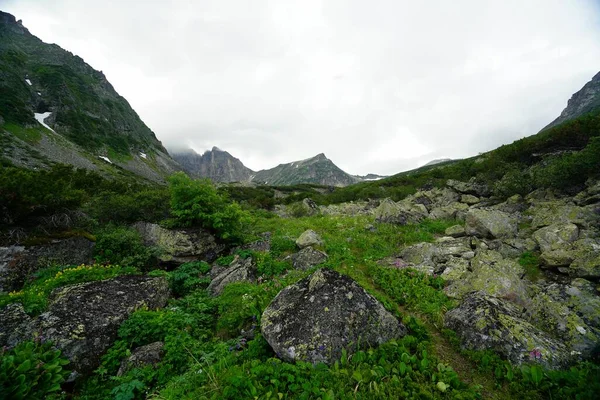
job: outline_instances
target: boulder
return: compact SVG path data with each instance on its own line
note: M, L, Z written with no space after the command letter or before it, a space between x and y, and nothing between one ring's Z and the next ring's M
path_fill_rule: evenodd
M571 243L577 240L579 236L579 229L576 224L568 223L557 223L545 227L538 230L533 233L532 237L536 241L543 252L554 250L564 247L565 244Z
M470 207L466 204L458 202L454 202L449 204L433 208L432 209L429 215L429 219L436 220L451 220L455 219L460 221L464 221L466 212Z
M461 257L465 254L471 252L470 242L469 238L462 238L442 237L437 239L435 243L429 243L423 242L406 248L401 251L400 256L401 260L408 266L416 269L422 272L429 273L433 273L443 268L438 264L444 264L453 257Z
M540 263L542 268L550 268L567 267L574 261L574 256L572 252L564 249L560 249L556 250L552 250L543 252L540 256Z
M445 314L445 326L455 331L461 342L462 347L471 350L492 350L504 357L514 364L519 365L525 362L537 362L548 368L554 369L564 367L572 358L568 349L561 341L557 340L523 319L519 308L507 301L479 292L474 292L465 296L460 306Z
M477 255L470 261L469 273L463 275L460 280L456 280L446 287L445 291L448 296L456 298L461 298L468 293L475 291L479 291L487 295L498 297L506 298L517 303L523 303L528 299L526 285L521 278L524 273L523 267L513 260L505 259L496 251L489 250L487 251L479 251Z
M487 185L483 184L477 182L475 178L471 178L470 182L463 182L451 179L446 182L447 186L462 194L474 195L480 197L488 197L491 193L491 191Z
M106 280L83 283L55 289L50 296L51 300L47 311L29 322L23 324L9 336L9 344L14 345L20 341L29 340L39 334L45 340L53 342L71 362L73 369L79 374L90 374L99 364L100 358L116 339L119 327L135 310L145 307L152 309L164 307L170 295L168 281L163 277L151 277L128 275Z
M445 235L456 238L465 236L466 235L464 226L460 225L455 225L450 227L445 230Z
M0 347L7 346L9 343L9 337L14 334L19 335L23 333L19 330L21 326L26 327L31 320L31 318L25 312L22 303L10 303L0 310L0 321L3 321L0 325Z
M453 190L446 188L432 188L431 190L419 191L416 193L407 197L407 200L417 204L421 204L427 208L428 212L437 207L443 207L458 202L461 196Z
M428 217L428 213L427 209L423 204L419 204L408 201L403 201L397 203L386 197L374 211L374 215L377 222L402 225L411 224L416 224Z
M476 204L480 202L480 200L478 197L471 195L467 194L463 194L461 197L460 202L468 205L472 205Z
M282 290L265 310L261 320L261 332L278 356L288 362L301 361L331 364L340 359L344 348L352 355L357 349L378 345L395 338L400 338L406 334L406 328L373 297L349 277L328 269L321 269L302 280Z
M117 373L117 376L121 376L125 374L130 370L134 368L140 368L149 365L156 366L162 359L164 352L163 350L164 346L163 342L158 341L147 345L136 348L127 359L123 360Z
M313 249L312 247L306 247L298 252L290 256L286 257L292 261L293 268L303 270L307 270L314 266L324 263L328 258L327 254L321 251Z
M156 224L144 222L138 222L132 226L140 233L145 245L159 247L162 253L159 258L162 263L178 265L187 262L199 260L203 260L210 262L214 261L220 253L224 250L225 246L217 243L215 237L206 231L201 229L166 229Z
M227 268L223 270L212 280L207 289L213 296L217 296L221 294L227 284L235 282L255 282L257 273L255 262L252 257L250 257L243 259L236 255L234 259Z
M585 279L577 278L569 284L551 283L539 288L532 288L532 300L528 308L533 322L562 340L570 351L584 359L592 356L600 341L600 297L596 294L594 285Z
M511 238L516 236L517 232L517 220L511 215L498 210L486 209L470 209L466 215L466 223L465 230L467 234L483 238L488 238L492 239L499 238Z
M320 236L313 230L310 229L303 232L296 240L296 244L300 249L311 246L319 246L324 244Z
M531 225L533 229L537 229L556 224L574 224L579 226L587 227L593 218L592 212L590 209L574 205L562 200L556 200L552 201L533 201L528 211L532 216Z
M50 240L46 243L33 246L13 246L0 248L0 291L11 291L21 289L28 277L38 270L55 264L66 265L79 265L89 263L93 260L93 255L94 243L86 238L77 236L72 238L56 240Z

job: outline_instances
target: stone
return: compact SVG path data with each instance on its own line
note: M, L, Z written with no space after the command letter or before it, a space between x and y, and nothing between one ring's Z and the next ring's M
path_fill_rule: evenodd
M455 281L459 280L469 273L470 264L467 258L463 258L453 257L447 261L448 262L444 265L444 269L441 275L447 283L451 283Z
M454 202L449 204L433 208L429 215L429 219L436 220L451 220L455 219L460 221L464 221L464 216L469 207L467 204L462 203L458 202Z
M203 260L209 262L213 261L224 251L225 246L216 242L216 238L208 232L202 229L166 229L156 224L144 222L139 222L133 225L133 228L138 231L146 246L155 246L161 249L160 261L165 264L178 265L192 261Z
M234 282L255 282L257 273L255 262L252 257L250 257L243 259L236 255L234 259L226 269L224 269L212 280L207 289L209 293L214 296L219 296L227 285Z
M320 246L324 244L320 236L313 230L310 229L303 232L296 240L296 245L301 249L310 246Z
M20 290L23 286L25 282L32 274L38 270L55 264L64 265L76 265L87 264L93 261L93 255L94 243L86 238L78 236L72 238L57 240L49 240L48 243L32 246L20 246L0 247L0 291L9 291Z
M445 235L450 236L455 238L462 237L466 235L464 226L460 225L455 225L450 227L445 230Z
M600 298L596 293L592 283L584 279L576 278L570 284L554 283L547 284L539 288L532 287L532 299L528 308L533 322L562 340L570 351L584 359L592 357L597 346L600 341Z
M471 350L492 350L516 365L528 362L536 362L547 368L554 369L565 367L573 358L570 354L569 349L560 341L539 329L523 318L519 308L507 301L479 292L474 292L465 296L460 306L445 314L445 327L455 331L461 342L462 347ZM541 353L541 357L531 357L534 350Z
M480 202L480 200L478 197L471 195L467 194L463 194L461 197L461 198L460 202L468 205L472 205L476 204Z
M341 358L343 348L349 355L353 354L357 349L380 345L392 339L403 337L407 332L406 328L372 296L350 278L335 271L327 269L320 269L304 279L282 290L265 310L261 320L261 332L278 356L288 362L303 361L315 364L323 362L330 365Z
M297 253L287 257L292 261L293 268L303 270L307 270L317 265L324 263L328 258L327 254L321 251L313 249L312 247L305 247Z
M473 195L481 197L488 197L491 193L491 191L487 185L483 184L477 182L475 178L473 178L468 182L463 182L451 179L446 182L446 186L447 186L462 194L466 194Z
M516 236L517 232L517 222L515 218L508 214L498 210L484 209L470 209L466 215L466 223L465 230L467 234L483 238L495 239L498 238L511 238Z
M567 267L573 262L574 258L573 254L569 251L564 249L559 249L557 250L552 250L543 252L540 256L540 262L542 268L550 268Z
M382 223L388 223L401 225L416 224L428 217L428 212L426 207L422 204L416 204L409 201L395 202L386 197L374 211L375 221Z
M77 374L84 375L91 373L99 364L101 357L115 341L119 327L134 311L143 307L154 309L165 307L170 294L169 286L165 277L150 277L131 275L125 275L111 279L78 284L55 289L51 295L48 310L29 322L21 325L9 336L9 345L14 345L19 342L32 339L37 335L41 335L44 340L51 341L71 362L71 366Z
M466 274L459 280L454 281L444 289L447 295L454 298L461 298L468 293L475 291L479 291L487 295L509 299L517 303L524 303L528 297L526 289L526 285L521 278L524 273L523 267L513 260L503 258L500 253L492 250L479 251L475 257L470 261L470 272Z
M25 312L22 303L10 303L0 310L0 321L3 321L0 325L0 347L7 346L9 343L9 339L10 335L18 335L22 333L18 330L20 326L27 326L31 319Z
M593 218L592 212L588 209L583 207L578 207L565 201L555 200L553 201L544 201L540 202L534 201L528 211L532 216L531 225L533 229L537 229L560 223L565 224L571 223L581 227L587 227Z
M544 252L558 249L562 247L566 244L571 243L577 240L579 236L579 229L576 224L568 223L556 223L558 224L553 224L540 229L534 232L532 236L535 241L539 244L540 249Z
M149 365L155 366L157 364L161 361L164 353L164 343L159 341L143 346L139 347L133 350L131 354L127 359L123 360L117 373L117 376L122 376L132 369L139 368Z

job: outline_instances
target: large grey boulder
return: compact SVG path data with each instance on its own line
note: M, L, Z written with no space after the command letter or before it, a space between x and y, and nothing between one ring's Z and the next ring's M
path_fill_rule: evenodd
M374 215L377 222L389 223L401 225L411 224L415 224L420 222L424 219L428 217L429 213L426 207L422 204L415 203L410 201L395 202L386 197L374 211Z
M44 340L52 341L71 362L73 369L80 374L91 373L99 364L100 358L116 339L118 328L135 310L145 307L152 309L164 307L170 295L168 281L163 277L149 277L128 275L107 280L84 283L56 289L51 295L51 301L47 311L34 319L19 326L10 336L8 341L10 345L41 335Z
M562 340L573 354L579 355L583 358L590 358L600 342L600 299L593 284L585 279L577 278L568 284L556 283L550 283L541 287L531 287L531 301L528 308L528 312L533 322Z
M511 238L516 236L517 232L517 220L512 215L498 210L488 209L470 209L466 215L466 223L465 230L467 234L483 238L495 239L498 238Z
M470 260L469 273L464 274L461 278L454 281L444 289L447 295L454 298L461 298L467 294L474 291L479 291L488 295L498 297L509 298L516 302L523 303L528 298L526 282L523 281L524 269L517 262L511 259L505 259L496 251L489 250L487 251L479 251L475 257Z
M563 343L537 328L522 317L520 309L509 302L480 292L474 292L466 295L460 306L445 314L445 326L455 331L461 342L462 347L471 350L493 350L513 363L517 365L527 362L537 362L549 368L558 368L563 367L573 359L568 349ZM537 356L538 351L541 357Z
M394 338L398 338L406 335L406 328L373 297L349 277L328 269L321 269L304 279L282 290L265 310L261 320L261 332L278 356L286 361L306 361L314 364L321 362L332 364L341 357L343 348L351 355L359 348L379 345Z
M300 249L311 246L319 246L323 244L321 237L313 230L310 229L303 232L296 240L296 244Z
M570 223L557 223L540 229L534 232L532 236L535 241L536 241L543 252L560 249L566 244L571 243L577 240L579 236L579 229L577 225Z
M146 246L155 246L161 249L160 261L164 263L178 265L187 262L199 260L204 260L210 262L214 261L220 253L224 250L225 246L217 243L215 237L206 231L201 229L166 229L156 224L144 222L139 222L133 225L133 228L138 231Z
M207 289L213 296L217 296L221 294L225 287L227 285L234 282L255 282L257 273L255 262L252 257L250 257L243 259L236 255L234 259L227 268L220 270L216 277L212 280Z
M532 216L531 224L532 228L536 229L560 223L565 224L574 224L582 227L586 227L593 221L594 217L591 209L574 205L564 200L542 201L540 202L533 200L528 211Z
M57 240L50 240L46 243L33 246L20 246L0 247L0 291L11 291L21 289L26 279L39 269L50 266L54 264L65 265L77 265L90 263L93 259L93 255L94 243L86 238L77 236L72 238Z
M324 263L328 258L327 254L321 251L314 249L311 247L306 247L298 252L288 257L291 261L294 269L307 270L314 266Z
M487 185L478 182L473 178L468 182L463 182L451 179L446 182L446 185L450 188L462 194L478 196L479 197L486 197L490 195L491 191Z

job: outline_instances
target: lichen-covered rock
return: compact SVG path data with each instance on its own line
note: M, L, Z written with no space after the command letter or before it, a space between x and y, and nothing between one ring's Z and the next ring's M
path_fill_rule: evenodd
M576 224L568 223L557 223L545 227L538 230L533 233L532 237L539 245L541 250L544 252L558 249L562 247L566 244L571 243L577 240L579 236L579 229Z
M207 289L213 296L217 296L221 294L225 287L227 285L234 282L255 282L257 272L255 263L252 257L250 257L243 259L236 255L234 259L227 268L223 269L217 276L213 278Z
M574 255L571 251L563 249L559 249L557 250L552 250L543 252L540 256L540 263L542 268L549 268L568 267L572 263L574 259Z
M328 269L321 269L304 279L282 290L265 310L262 316L261 325L262 334L278 356L288 362L301 361L331 364L340 358L344 348L351 354L359 348L378 345L395 338L403 337L407 329L372 296L350 278Z
M480 200L478 197L471 195L467 194L463 194L461 197L460 202L468 205L472 205L476 204L480 202Z
M307 270L312 267L324 263L328 258L327 254L321 251L313 249L312 247L306 247L292 255L288 257L292 262L293 268L303 270Z
M450 205L459 201L460 195L453 190L446 188L433 188L429 190L419 191L414 194L407 197L407 201L410 201L416 204L421 204L427 208L428 212L437 207L441 207Z
M466 295L459 307L448 312L445 316L445 326L455 331L460 340L463 347L472 350L493 350L513 363L518 365L524 362L535 361L549 368L556 368L563 367L573 358L565 345L522 318L520 309L508 302L480 292L474 292ZM530 353L535 350L541 354L541 358L533 358Z
M471 252L470 239L466 238L440 237L433 243L420 243L407 247L400 252L400 259L409 267L414 268L422 272L431 274L445 268L439 264L444 264L449 260L455 257L461 257L465 254Z
M490 195L491 191L487 185L479 183L473 178L468 182L463 182L451 179L446 182L447 186L462 194L466 194L473 195L481 197L486 197Z
M589 251L581 250L578 251L576 256L571 264L570 264L568 272L570 276L595 280L600 279L600 245L596 245L588 247Z
M455 238L462 237L466 235L464 226L460 225L455 225L450 227L445 230L445 235L450 236Z
M149 277L128 275L107 280L84 283L56 289L51 295L51 302L46 312L24 325L10 335L9 344L13 345L21 341L31 339L36 335L41 335L44 340L52 341L70 361L75 371L80 374L88 374L99 365L100 358L116 339L119 326L136 310L145 307L152 309L164 307L170 295L168 281L163 277Z
M458 202L454 202L449 204L433 208L432 209L429 215L429 219L436 220L449 220L456 219L460 221L464 221L466 212L470 207L466 204Z
M595 293L595 289L592 283L578 277L569 284L552 283L538 289L532 287L532 299L528 310L532 320L537 325L552 333L563 341L573 354L585 358L589 358L600 343L600 297Z
M488 209L470 209L466 215L466 223L465 230L467 234L483 238L488 238L492 239L499 238L511 238L516 236L517 232L517 220L510 214L498 210Z
M117 373L117 376L121 376L125 374L130 370L134 368L140 368L148 365L152 365L154 366L159 363L162 359L164 352L163 350L164 346L163 342L158 341L144 346L139 347L133 350L131 354L127 359L123 360Z
M378 208L374 210L374 215L377 222L388 223L402 225L419 223L424 219L428 217L428 209L422 204L414 203L409 201L395 202L388 198L382 200Z
M475 291L480 291L490 296L510 298L518 302L523 301L528 298L526 289L526 285L521 278L524 273L523 267L513 260L505 259L496 251L488 250L490 251L480 251L470 262L470 272L463 275L461 279L455 281L445 288L445 291L448 296L456 298L461 298L468 293Z
M0 348L9 344L9 337L14 334L18 336L23 333L19 331L20 326L26 327L31 319L25 312L22 303L11 303L0 310Z
M587 226L593 218L592 212L586 208L577 206L561 200L555 200L553 201L533 201L528 211L532 216L531 224L532 228L536 229L560 223L565 224L571 223L580 226Z
M210 262L214 261L220 253L224 250L224 246L217 243L215 237L206 231L201 229L192 229L188 230L180 229L166 229L156 224L143 222L138 222L132 226L140 233L145 244L149 246L155 246L161 249L160 261L164 263L178 265L187 262L199 260L204 260Z
M447 283L451 283L455 281L463 279L463 277L469 273L470 264L468 260L462 257L451 257L443 266L443 271L441 275Z
M54 264L63 265L78 265L88 263L93 259L93 253L94 243L86 238L77 236L72 238L56 240L51 240L47 243L38 245L25 247L21 246L0 247L0 291L11 291L21 289L26 279L39 269L50 266Z
M304 231L296 240L296 245L301 249L310 246L319 246L324 244L320 236L313 230L309 230Z

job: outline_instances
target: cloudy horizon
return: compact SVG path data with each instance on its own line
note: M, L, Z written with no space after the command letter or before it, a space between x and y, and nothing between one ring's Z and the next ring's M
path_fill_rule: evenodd
M347 173L362 175L373 173L388 175L415 168L437 158L467 158L537 132L559 115L570 97L600 70L600 3L595 0L515 0L482 2L475 0L414 2L389 0L376 2L326 0L322 1L121 1L95 2L88 0L0 0L0 9L23 20L23 25L44 42L55 43L79 56L97 70L102 70L120 95L125 98L168 149L190 147L200 153L215 146L232 154L255 171L323 153Z

